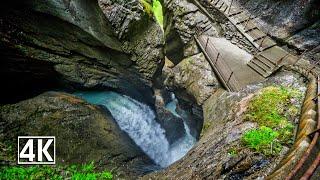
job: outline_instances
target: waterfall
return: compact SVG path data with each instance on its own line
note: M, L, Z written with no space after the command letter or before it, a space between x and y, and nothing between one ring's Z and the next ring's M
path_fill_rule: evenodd
M174 162L178 160L184 156L193 146L196 142L196 139L191 135L189 126L187 124L185 120L187 119L187 115L186 115L185 111L181 110L181 116L177 113L176 109L177 107L178 101L173 93L171 93L171 102L167 103L166 105L166 109L167 109L173 114L178 117L183 119L184 128L186 132L186 135L183 137L179 139L174 143L171 146L170 151L172 155L173 159L171 160Z
M165 135L165 131L156 120L156 116L150 107L131 98L130 97L109 91L101 92L83 91L74 93L76 95L83 98L90 103L104 106L110 111L120 128L128 134L133 140L154 162L162 167L166 167L185 155L195 142L194 138L190 134L188 126L185 123L186 136L178 140L170 146L168 141ZM172 111L172 107L167 110ZM174 114L179 116L178 113Z

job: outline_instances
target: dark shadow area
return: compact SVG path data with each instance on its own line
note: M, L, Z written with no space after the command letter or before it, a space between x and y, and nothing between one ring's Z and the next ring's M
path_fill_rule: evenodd
M43 92L59 87L58 84L58 78L59 76L53 68L53 65L47 62L32 59L28 59L25 57L19 56L17 53L2 45L0 45L0 57L1 61L0 72L0 80L2 84L2 92L0 96L0 104L16 103L22 100L30 98L40 94Z

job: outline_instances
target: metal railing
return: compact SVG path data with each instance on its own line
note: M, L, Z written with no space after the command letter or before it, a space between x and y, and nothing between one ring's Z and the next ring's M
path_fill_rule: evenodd
M198 44L202 50L208 61L210 65L213 69L217 75L219 79L227 89L227 90L232 91L236 91L240 90L240 86L234 72L231 69L226 63L223 58L223 56L217 49L214 45L214 44L210 42L210 38L201 35L197 37L195 37L195 38Z

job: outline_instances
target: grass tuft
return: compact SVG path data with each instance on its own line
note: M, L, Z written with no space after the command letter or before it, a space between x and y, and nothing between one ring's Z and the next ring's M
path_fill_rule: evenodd
M258 123L259 127L258 129L252 130L245 132L242 138L242 142L248 147L258 152L260 152L266 155L275 155L279 153L284 145L289 145L293 143L293 138L294 126L290 119L297 116L299 112L299 110L294 101L302 99L303 94L299 91L291 88L287 88L280 86L271 86L264 89L250 101L247 111L245 115L245 120L254 122Z
M281 151L282 147L282 146L277 140L278 135L279 137L279 133L268 127L262 126L258 129L254 129L248 131L243 135L242 140L246 146L258 152L262 153L266 155L273 155L277 154Z
M80 166L75 165L63 166L8 166L0 168L0 180L13 180L36 179L49 179L60 180L64 179L81 180L91 180L102 179L109 180L113 178L113 175L108 171L98 172L94 172L95 168L93 161L92 163L80 165Z

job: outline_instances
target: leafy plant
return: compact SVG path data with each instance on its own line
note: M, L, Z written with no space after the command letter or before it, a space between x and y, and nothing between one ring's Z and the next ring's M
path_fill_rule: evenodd
M152 0L152 4L150 0L140 0L140 1L144 8L144 11L151 16L153 15L158 23L161 27L163 31L163 9L160 0Z
M237 155L238 153L237 149L233 148L232 148L228 150L228 155L232 156L232 157Z
M75 165L65 166L31 166L27 167L23 166L14 166L2 167L0 170L0 180L14 180L35 179L52 179L57 180L64 179L81 180L85 180L106 179L108 180L113 178L112 174L109 171L97 172L94 171L95 167L93 162L88 164L84 164L80 166Z
M146 0L140 0L140 2L143 6L144 7L144 11L150 16L152 16L153 12L153 8L151 4L149 3L152 3Z
M161 2L158 0L153 0L153 10L154 16L157 21L163 30L163 12Z
M243 135L242 140L246 146L258 152L260 152L266 155L270 155L274 154L279 153L282 148L281 144L275 139L279 136L279 133L275 131L268 127L263 126L258 129L249 130Z

